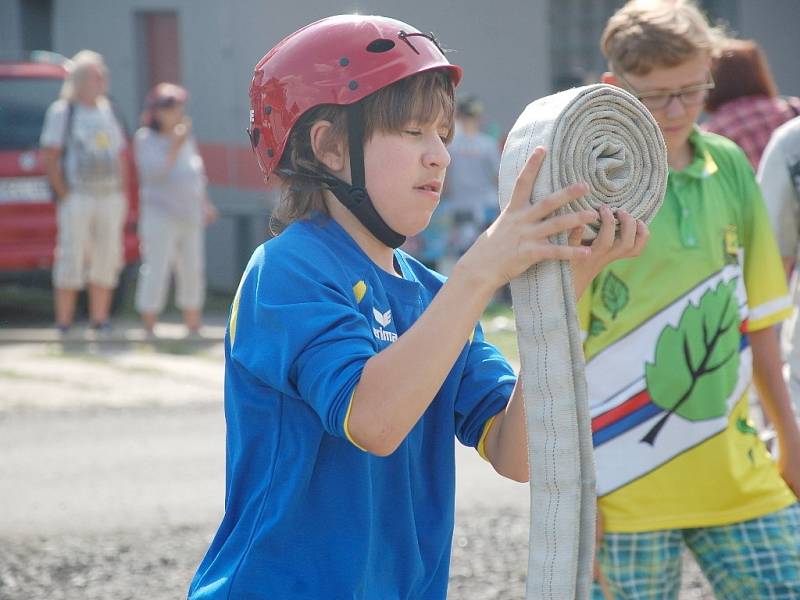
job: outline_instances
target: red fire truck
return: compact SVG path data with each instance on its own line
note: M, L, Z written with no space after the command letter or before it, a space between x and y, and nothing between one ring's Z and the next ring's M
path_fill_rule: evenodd
M16 282L25 283L49 279L48 275L53 263L56 229L55 206L38 145L46 109L57 98L66 74L63 57L47 52L34 52L20 60L8 60L0 57L0 282ZM139 244L136 232L138 208L138 187L131 152L129 147L126 151L130 174L128 190L129 211L125 225L124 242L126 268L136 263L139 257ZM120 286L121 290L127 277L122 277Z

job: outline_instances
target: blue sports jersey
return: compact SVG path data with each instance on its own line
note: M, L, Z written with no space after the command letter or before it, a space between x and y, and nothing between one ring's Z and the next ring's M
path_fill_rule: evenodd
M478 325L432 403L394 454L384 458L364 452L349 440L345 425L352 395L367 359L391 344L418 319L443 283L443 278L398 249L394 256L402 278L379 269L335 221L319 216L295 224L257 249L248 264L234 302L226 338L225 410L227 423L227 483L224 519L190 586L190 599L323 599L440 600L446 597L454 516L455 467L454 440L476 447L487 421L506 406L516 380L512 369L495 348L486 342Z

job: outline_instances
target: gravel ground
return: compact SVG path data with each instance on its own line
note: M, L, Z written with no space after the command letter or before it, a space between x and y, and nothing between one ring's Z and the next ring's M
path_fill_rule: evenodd
M50 345L8 345L0 345L0 390L0 419L29 440L43 433L38 423L53 423L40 415L63 413L85 422L96 410L111 411L121 419L129 413L131 426L137 425L136 411L153 411L146 417L156 423L171 410L189 410L198 406L214 406L219 402L221 383L221 347L162 349L105 347L102 351L59 352ZM162 517L143 527L125 520L118 526L88 530L78 526L75 533L49 533L48 527L0 527L0 600L123 600L127 599L172 600L185 597L188 584L217 524L207 518L177 525ZM526 509L518 507L466 508L457 513L449 593L450 600L509 600L524 598L528 534ZM681 600L711 598L707 585L692 560L686 563ZM65 437L58 437L57 454L68 456ZM5 484L30 480L10 471ZM19 490L19 486L0 486L0 498ZM70 493L52 485L36 494ZM138 452L136 448L118 444L117 453ZM15 517L16 523L34 522L27 513ZM74 505L59 495L60 509ZM155 469L150 479L157 481Z
M128 600L139 599L158 600L173 600L184 597L191 577L209 541L211 527L182 527L178 528L53 539L0 539L0 600ZM527 549L527 516L518 512L480 510L458 515L453 547L449 600L508 600L524 598ZM712 598L705 582L693 562L686 560L682 600L697 600Z

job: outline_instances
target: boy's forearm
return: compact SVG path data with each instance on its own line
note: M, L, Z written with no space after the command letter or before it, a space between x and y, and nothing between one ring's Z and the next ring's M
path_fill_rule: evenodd
M507 407L496 415L485 441L485 449L487 457L496 471L500 474L510 479L521 482L527 482L529 478L527 436L522 387L522 382L518 380Z
M787 281L790 280L795 266L795 257L782 257L782 262L787 279Z
M391 345L368 360L364 368L352 400L348 426L349 433L358 444L371 452L381 455L390 454L402 441L430 404L468 340L494 292L486 283L459 270L458 265L452 275L414 325Z
M774 327L770 327L749 333L753 357L754 380L759 393L759 397L767 416L774 425L778 438L779 444L792 446L800 450L800 433L788 390L782 375L782 361L777 333Z
M572 273L572 278L575 297L576 301L580 300L583 294L588 287L597 275L599 273L577 273L573 268Z

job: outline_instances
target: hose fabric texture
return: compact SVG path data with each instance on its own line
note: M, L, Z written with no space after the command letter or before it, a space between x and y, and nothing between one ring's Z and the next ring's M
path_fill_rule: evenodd
M590 599L591 589L596 503L593 451L581 339L570 266L567 261L547 261L536 265L511 282L520 358L527 427L530 471L531 508L527 600ZM529 104L510 132L502 156L499 187L501 209L509 203L517 176L536 147L541 145L548 149L532 193L532 204L566 186L583 181L589 185L590 193L561 210L598 209L601 203L627 211L635 218L650 222L658 210L665 194L668 170L665 143L655 120L640 102L621 88L599 84L564 91ZM556 242L567 243L567 234L561 234Z

